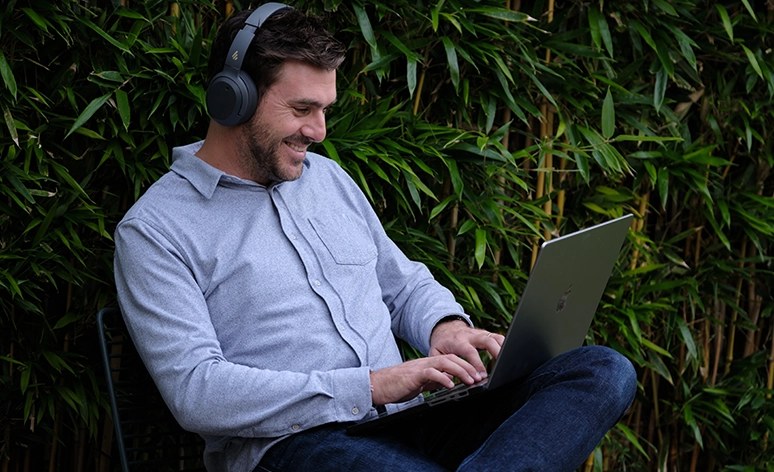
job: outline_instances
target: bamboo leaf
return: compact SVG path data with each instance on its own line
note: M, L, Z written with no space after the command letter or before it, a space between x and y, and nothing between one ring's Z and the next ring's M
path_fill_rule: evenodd
M459 86L460 72L458 63L456 50L452 41L448 36L443 36L441 39L444 45L445 51L453 85L458 92Z
M674 8L671 4L664 0L652 0L654 5L655 5L670 16L677 17L679 16Z
M755 12L748 0L742 0L742 2L750 14L753 18L755 22L758 22Z
M728 36L732 43L734 42L733 27L730 18L726 9L721 3L715 3L715 6L719 14L724 28Z
M692 334L682 318L676 318L676 319L681 335L682 339L685 344L687 348L689 353L693 359L698 359L698 353L694 339Z
M5 102L3 102L2 105L4 120L9 131L11 138L18 148L19 146L18 132L12 115L10 110Z
M630 135L618 135L611 139L611 142L638 141L636 142L668 142L683 141L684 139L680 137L653 136Z
M646 458L650 457L649 456L639 441L636 434L632 430L622 423L619 422L616 426L625 436L629 442L633 444L640 453Z
M592 41L596 48L601 49L602 45L601 39L600 24L599 19L600 13L597 7L591 4L588 9L588 22L591 34Z
M17 86L15 78L12 70L10 66L7 62L3 51L0 51L0 77L2 77L4 83L6 88L10 91L15 101L17 97Z
M485 260L487 245L487 234L485 229L477 228L475 232L476 240L475 253L475 257L479 270L483 265Z
M21 371L20 380L20 386L21 392L23 395L26 391L29 385L31 374L31 369L29 365L27 368Z
M104 104L110 97L112 93L108 93L104 95L93 100L92 101L77 118L72 126L65 136L65 139L70 136L73 132L79 128L94 115L95 112L101 108Z
M468 10L471 13L480 13L491 18L512 22L516 22L535 21L535 19L524 13L504 8L489 7L491 8L475 8Z
M744 45L741 45L751 65L760 78L764 79L763 73L755 55L751 50Z
M604 14L600 13L597 18L598 22L599 31L608 53L609 57L614 58L614 45L611 33L608 24L607 19Z
M657 51L657 46L650 34L640 22L631 18L630 22L635 28L648 45L655 51Z
M655 86L654 89L653 104L657 112L660 112L664 102L667 83L668 81L668 74L666 70L662 66L656 74Z
M650 359L651 365L655 372L662 376L666 380L671 384L674 385L674 381L673 380L670 372L663 360L653 349L648 351L648 358ZM649 344L655 346L646 339L644 337L642 340L643 344Z
M608 87L606 96L603 102L602 109L602 133L604 138L608 139L612 137L615 131L615 111L613 99L609 87Z
M417 61L411 58L407 58L407 83L409 91L410 97L414 98L413 97L416 89L417 83Z
M48 32L48 27L49 25L47 21L38 14L35 10L28 8L21 8L21 9L42 31Z
M128 95L123 90L115 89L116 103L122 123L128 132L131 119L131 112L129 104Z
M364 38L373 51L377 49L377 44L370 20L364 8L357 3L353 3L352 7L355 12L359 26Z
M85 17L79 17L78 20L88 27L94 31L100 36L114 46L126 53L133 55L129 47L114 38L108 34L98 26ZM175 49L171 51L176 52Z
M29 202L33 204L36 203L32 195L28 189L18 179L12 172L8 172L2 177L8 180L15 189Z

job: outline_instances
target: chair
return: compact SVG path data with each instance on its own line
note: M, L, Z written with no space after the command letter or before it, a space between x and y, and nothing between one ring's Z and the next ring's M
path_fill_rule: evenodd
M120 312L117 308L104 308L97 315L97 321L102 358L122 472L151 471L155 472L174 471L205 471L203 460L204 441L197 434L182 430L165 404L137 352L128 334Z

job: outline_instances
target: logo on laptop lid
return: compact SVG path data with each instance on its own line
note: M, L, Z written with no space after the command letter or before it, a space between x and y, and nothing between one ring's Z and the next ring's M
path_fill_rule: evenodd
M571 293L571 289L572 285L570 285L567 290L563 293L558 302L556 307L556 311L557 313L563 311L566 306L568 297Z

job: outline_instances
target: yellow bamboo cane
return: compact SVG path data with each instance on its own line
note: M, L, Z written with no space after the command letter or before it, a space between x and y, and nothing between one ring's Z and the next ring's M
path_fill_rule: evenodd
M774 388L774 322L771 325L771 332L770 339L772 339L771 347L768 359L768 367L767 390L770 391ZM768 443L769 437L769 433L768 429L764 435L763 442L763 450L767 450ZM767 393L766 396L767 400L770 400L772 396L771 393Z
M537 169L536 199L541 199L545 193L546 179L548 179L549 191L550 193L551 177L552 155L550 151L543 154L543 169ZM551 133L553 133L553 110L549 109L548 104L545 98L541 105L541 123L540 136L542 141ZM539 248L537 237L533 241L530 272L534 266ZM546 15L548 24L553 21L554 13L554 0L549 0ZM544 210L550 218L552 208L552 204L550 198L544 205ZM547 48L545 56L545 61L548 65L551 60L551 50ZM544 230L544 237L548 240L551 236L550 231Z
M174 2L170 4L170 10L169 15L175 18L179 18L180 14L179 4L176 2ZM175 33L177 32L177 22L173 22L171 26L172 32Z
M734 309L731 316L731 321L729 324L729 328L728 343L726 352L726 363L724 369L724 375L729 373L731 364L734 358L734 352L736 333L736 324L738 316L738 310ZM741 261L737 264L741 272L744 266L743 260L746 256L746 251L748 241L746 235L743 239L740 251L740 257ZM740 305L741 295L743 281L743 277L740 275L737 281L735 296L735 307Z

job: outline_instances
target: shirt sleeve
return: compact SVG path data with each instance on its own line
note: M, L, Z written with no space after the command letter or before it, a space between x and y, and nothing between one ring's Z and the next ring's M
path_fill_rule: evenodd
M137 217L124 220L116 230L115 275L120 307L133 340L142 358L172 413L184 428L204 435L254 437L279 437L326 423L359 420L371 410L370 380L368 367L357 367L310 373L268 370L233 363L224 357L201 289L186 262L186 255L174 245L174 239L149 223Z

